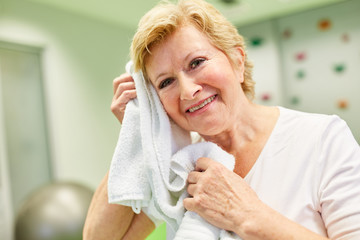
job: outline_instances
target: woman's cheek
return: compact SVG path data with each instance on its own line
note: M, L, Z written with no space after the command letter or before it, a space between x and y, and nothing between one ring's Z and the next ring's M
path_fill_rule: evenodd
M223 81L226 74L225 75L223 71L217 71L217 67L215 67L211 70L213 71L205 71L202 77L203 77L204 81L207 85L214 86L214 87L217 86L222 83L222 84L224 83Z
M175 95L170 93L162 93L161 95L159 94L160 99L163 106L168 115L173 119L176 119L175 113L179 112L179 101L177 101Z

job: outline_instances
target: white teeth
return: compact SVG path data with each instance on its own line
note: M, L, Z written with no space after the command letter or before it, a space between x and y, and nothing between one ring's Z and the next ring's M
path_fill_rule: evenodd
M212 96L199 105L196 106L189 109L189 113L190 111L191 113L203 107L214 100L215 96L216 95Z

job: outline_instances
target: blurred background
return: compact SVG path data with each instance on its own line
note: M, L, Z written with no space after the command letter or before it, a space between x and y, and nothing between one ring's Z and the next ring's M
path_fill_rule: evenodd
M129 46L140 17L156 4L158 0L75 0L0 0L0 239L14 240L14 223L19 211L32 193L46 184L57 182L72 182L94 191L102 178L108 170L121 126L109 110L113 93L112 80L124 71L125 64L129 59ZM238 27L239 31L246 39L248 56L254 63L254 78L256 82L256 102L267 105L278 105L309 112L336 114L346 120L358 142L360 142L360 24L360 0L207 0L213 4L232 22ZM164 235L161 229L148 239L161 239Z

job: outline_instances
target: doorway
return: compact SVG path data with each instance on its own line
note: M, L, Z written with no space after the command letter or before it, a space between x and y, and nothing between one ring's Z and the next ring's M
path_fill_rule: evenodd
M41 65L41 53L42 49L0 41L0 152L0 213L4 212L7 217L2 224L0 221L0 239L11 239L12 234L13 222L17 212L22 203L31 192L37 188L51 181L52 177L51 157L48 138L48 132L42 76Z

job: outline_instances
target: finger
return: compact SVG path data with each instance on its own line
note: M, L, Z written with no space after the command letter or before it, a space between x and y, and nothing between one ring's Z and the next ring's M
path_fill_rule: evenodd
M133 90L125 90L122 94L119 99L120 102L126 105L130 100L135 98L137 97L137 93L136 90L132 89Z
M119 84L126 82L134 82L134 81L130 74L126 73L122 74L118 77L113 80L113 90L115 95L117 89L118 89Z
M193 171L189 173L188 176L187 180L189 184L193 184L197 183L200 177L201 177L201 173L196 171Z
M136 91L137 90L126 90L122 95L122 97L113 100L111 104L111 110L120 122L121 124L124 117L126 106L129 101L137 96Z
M114 99L116 99L120 97L125 91L131 90L135 90L135 83L133 82L124 82L120 84L119 84L117 89L116 90L114 94Z
M195 166L195 170L201 172L206 171L210 165L214 163L215 161L211 160L213 159L203 157L198 159Z
M194 196L194 195L196 191L196 186L197 188L196 184L189 184L187 188L187 191L190 196Z
M122 95L118 98L117 99L114 95L113 100L111 105L111 109L113 112L116 111L121 110L119 111L124 111L127 104L130 100L136 98L137 95L136 90L127 90L122 93Z
M193 201L194 202L193 198L185 198L183 201L183 205L186 210L190 211L194 211L195 207L194 209L194 205Z

